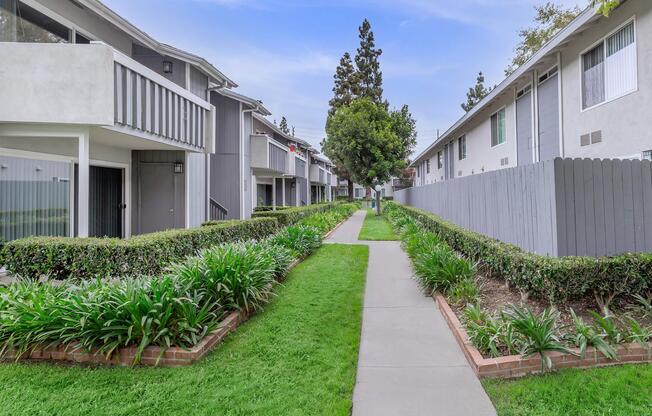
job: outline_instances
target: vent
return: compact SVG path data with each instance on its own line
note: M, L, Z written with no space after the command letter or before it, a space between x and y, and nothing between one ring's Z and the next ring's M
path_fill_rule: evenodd
M587 146L591 144L591 138L590 134L585 134L580 137L580 142L581 146Z
M652 150L642 151L642 159L644 160L648 160L652 161Z
M508 157L506 157L501 159L501 166L507 166L509 164L509 160Z
M602 131L600 130L596 131L591 133L591 143L593 144L602 142Z

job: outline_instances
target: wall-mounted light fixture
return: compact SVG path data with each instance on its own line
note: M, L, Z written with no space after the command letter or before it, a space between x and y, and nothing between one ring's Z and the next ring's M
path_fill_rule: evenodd
M165 60L164 62L163 60L163 72L166 74L171 74L173 71L173 62Z
M174 173L177 174L183 174L184 172L184 166L183 162L175 162L174 165Z

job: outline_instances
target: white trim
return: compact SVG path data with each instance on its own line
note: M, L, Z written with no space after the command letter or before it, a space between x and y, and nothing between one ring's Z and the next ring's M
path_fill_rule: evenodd
M532 126L533 130L532 141L532 162L535 163L539 161L539 117L539 100L538 102L539 95L538 86L539 88L538 77L538 71L534 70L532 73L533 93L532 94L532 107L533 115Z
M189 152L184 152L184 212L184 223L186 229L190 229L190 195L189 191L190 189L189 160Z
M634 13L634 15L621 24L615 29L609 32L604 36L579 53L579 71L580 75L579 79L580 99L580 113L583 113L593 109L617 100L639 91L639 67L638 38L636 16ZM627 26L633 22L634 43L636 56L635 69L636 67L636 84L634 88L610 99L606 100L606 79L607 75L606 70L607 50L606 40L613 35ZM605 100L590 107L584 108L583 82L584 78L583 57L586 53L601 44L603 45L603 63L605 66Z
M564 157L565 153L564 132L563 104L563 85L562 70L561 71L562 58L560 50L557 54L557 64L558 68L557 72L558 90L558 113L559 119L558 123L559 135L559 151L560 157Z
M507 143L507 139L506 112L506 105L504 105L490 115L489 119L490 127L490 148L493 149ZM501 111L505 112L505 134L504 141L496 144L497 145L493 145L493 133L491 123L491 119Z
M238 103L239 113L239 144L238 142L239 150L239 167L238 172L239 194L239 212L240 210L239 217L241 220L245 219L245 214L244 209L245 205L244 184L244 174L245 176L244 167L244 140L246 139L244 133L244 114L242 104L241 102Z
M67 27L70 31L71 38L69 43L74 44L76 43L74 37L75 31L92 41L99 38L99 37L86 29L81 27L45 6L34 0L19 0L23 3L55 21L60 24Z
M518 131L518 106L517 102L518 98L517 95L518 93L516 88L514 88L513 93L513 108L514 120L513 124L514 132L514 139L515 161L515 166L518 166L519 157L518 146L519 142Z
M127 238L131 237L131 178L131 161L128 163L115 162L96 159L90 159L90 166L105 167L119 169L123 169L123 182L122 186L123 194L123 203L127 206L123 211L123 231L122 229L123 238Z

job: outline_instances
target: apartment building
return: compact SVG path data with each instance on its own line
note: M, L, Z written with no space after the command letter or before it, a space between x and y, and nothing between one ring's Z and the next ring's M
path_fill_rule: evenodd
M525 64L508 77L483 100L453 125L414 160L412 166L417 169L416 186L509 167L525 165L556 158L604 158L633 159L652 158L652 136L648 112L652 99L652 79L648 69L652 63L652 2L644 0L627 0L606 18L589 7L540 50Z
M175 228L192 228L209 219L248 219L256 204L285 205L311 204L310 160L315 151L306 141L284 134L264 117L271 114L259 101L233 91L237 84L203 58L157 41L97 0L0 0L0 172L0 240L11 240L32 235L122 237Z

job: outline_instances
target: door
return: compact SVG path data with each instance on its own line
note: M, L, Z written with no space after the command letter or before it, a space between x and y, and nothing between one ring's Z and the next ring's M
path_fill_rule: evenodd
M123 170L114 168L90 166L89 189L89 235L93 237L112 237L119 238L123 236L123 219L125 207L123 200Z
M558 74L555 74L539 85L538 90L539 134L539 161L551 160L560 155L559 132L559 103Z
M532 117L532 92L530 91L517 98L516 105L516 109L517 113L516 117L517 121L517 149L518 165L525 165L533 163Z
M139 175L139 189L140 193L139 204L139 215L140 233L148 233L175 228L175 220L176 216L175 209L175 194L176 196L175 184L174 165L169 163L141 163Z

